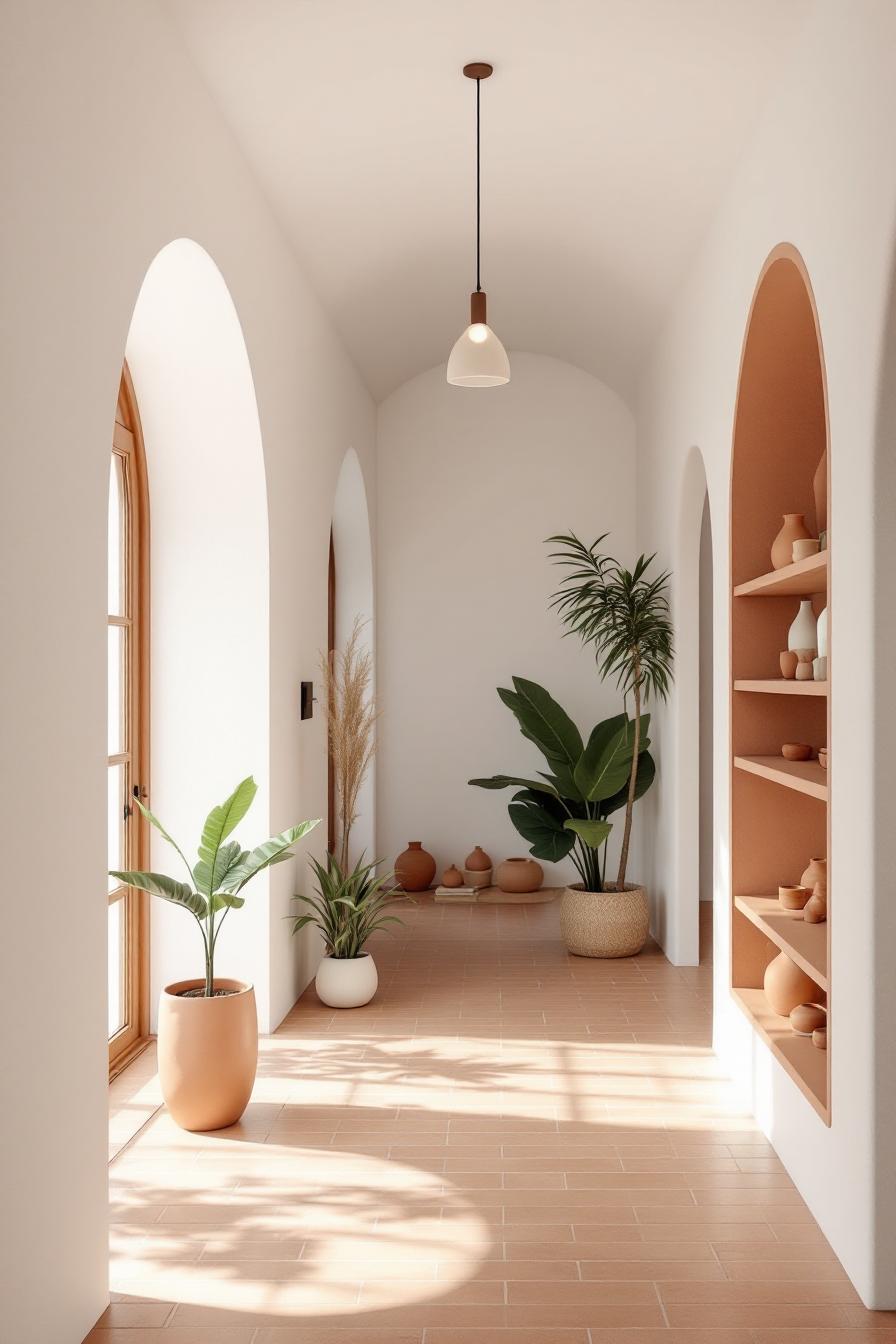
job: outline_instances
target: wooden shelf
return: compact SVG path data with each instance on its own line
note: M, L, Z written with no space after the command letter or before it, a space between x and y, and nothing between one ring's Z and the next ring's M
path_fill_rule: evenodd
M827 1052L816 1048L809 1037L800 1036L793 1032L788 1020L779 1016L772 1011L761 989L733 987L731 992L735 1001L782 1066L825 1122L829 1123L827 1076Z
M819 697L826 697L828 693L828 681L799 681L776 678L774 679L736 679L733 684L733 690L742 692Z
M782 908L776 896L735 896L734 905L762 932L783 951L827 993L829 986L827 968L827 938L826 923L812 924L804 921L801 911L789 911Z
M788 788L826 802L828 797L827 773L816 760L797 762L788 761L780 756L734 756L734 767Z
M735 586L733 591L735 597L754 596L766 596L770 597L793 596L807 597L826 593L828 580L828 550Z

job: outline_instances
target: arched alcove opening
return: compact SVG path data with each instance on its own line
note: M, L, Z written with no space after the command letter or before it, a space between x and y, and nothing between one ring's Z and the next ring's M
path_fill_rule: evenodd
M794 560L792 545L771 554L785 515L803 514L809 536L829 543L827 401L820 329L806 266L797 251L788 244L773 250L761 273L749 315L743 349L735 417L731 485L731 893L731 984L733 996L756 1032L823 1119L830 1121L830 1065L833 1043L823 1052L792 1030L788 1017L777 1014L763 990L765 967L783 952L810 978L812 1002L829 1002L830 922L813 923L782 908L777 899L779 885L798 883L813 857L830 858L829 774L814 756L830 739L831 669L809 664L818 639L814 618L828 603L830 550L816 543L816 554ZM780 658L796 615L802 611L808 631L799 638L804 663L789 680ZM808 744L813 758L799 761L784 759L781 746L785 743Z
M209 807L222 800L240 778L253 773L260 791L245 826L258 838L269 834L269 549L264 459L253 380L239 319L224 279L209 255L195 242L181 238L167 245L150 264L137 300L127 340L127 357L141 411L152 513L151 562L151 750L153 765L151 807L188 852L193 850ZM262 1031L267 1029L269 1013L269 916L266 874L261 874L244 909L224 926L218 947L217 969L255 982ZM201 971L201 949L185 913L156 901L151 916L151 1001L155 1006L161 985ZM173 853L156 833L152 840L152 865L171 872Z
M343 649L358 618L363 622L363 645L373 657L375 638L372 546L366 488L359 458L355 450L349 447L343 459L336 486L332 516L330 586L329 602L332 610L332 647ZM357 819L352 830L351 859L356 861L364 852L371 860L376 857L375 774L372 769L359 794Z

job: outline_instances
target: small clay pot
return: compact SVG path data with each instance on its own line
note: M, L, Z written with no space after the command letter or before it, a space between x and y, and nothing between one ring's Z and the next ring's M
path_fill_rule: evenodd
M518 894L534 892L541 887L544 875L542 867L533 859L522 857L512 857L498 865L495 875L496 885L505 893Z
M812 660L799 662L796 669L795 678L798 681L808 681L814 679L813 664Z
M436 865L434 857L422 848L422 842L414 841L409 843L407 850L395 861L394 870L395 876L404 891L415 892L428 889L435 875Z
M818 1049L823 1050L827 1050L827 1027L821 1027L815 1029L812 1034L812 1044Z
M490 886L492 881L492 869L480 870L469 869L465 867L463 873L465 885L478 889L482 889Z
M813 924L827 921L827 901L826 888L821 883L817 883L812 895L803 910L803 916L805 921Z
M779 903L785 910L803 910L811 896L811 889L803 886L779 885L778 892Z
M771 561L774 569L778 570L792 563L794 542L800 539L808 539L812 536L805 524L804 515L801 513L783 514L783 526L775 538L771 548Z
M794 679L799 660L796 652L791 650L781 651L779 658L780 668L782 676L786 679Z
M801 538L794 541L792 548L792 558L793 562L797 562L815 555L819 553L819 542L817 538Z
M465 870L476 871L484 871L492 869L492 859L478 844L474 849L467 857L464 863Z
M826 747L819 749L818 758L818 762L822 769L827 770L828 766L828 750Z
M788 761L796 762L805 761L811 758L812 753L812 749L809 744L801 743L786 743L782 745L781 752L783 758Z
M800 878L800 885L808 887L811 891L815 890L817 884L822 884L826 896L827 874L827 860L822 857L812 857Z
M800 1004L810 1002L812 997L817 991L817 985L782 951L767 965L764 977L764 991L772 1010L782 1017L788 1017L792 1010Z
M790 1017L791 1027L796 1034L810 1037L815 1030L826 1026L827 1017L826 1010L822 1007L813 1003L803 1003L791 1010Z
M463 874L457 866L452 864L444 872L442 876L442 885L449 888L461 887L464 883Z

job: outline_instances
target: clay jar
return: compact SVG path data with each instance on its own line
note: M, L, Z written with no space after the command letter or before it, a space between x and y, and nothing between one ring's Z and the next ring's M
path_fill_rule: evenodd
M827 1017L826 1010L822 1007L813 1003L803 1003L794 1008L790 1014L791 1027L796 1034L810 1037L814 1031L826 1026Z
M502 891L512 894L520 894L534 892L540 888L544 877L543 869L535 860L528 858L512 857L499 864L496 870L496 884Z
M800 884L814 891L816 884L821 884L825 895L827 886L827 861L824 857L811 858L800 879Z
M428 889L435 875L436 865L433 856L423 849L422 842L412 841L405 852L395 861L394 869L396 878L404 890L410 892L422 891Z
M442 885L449 888L454 888L462 886L464 882L463 875L456 865L452 864L444 872L442 876Z
M810 760L812 753L812 749L809 744L801 743L786 743L782 745L781 752L783 758L788 761L795 762L800 762Z
M779 903L783 908L789 910L803 910L812 895L810 888L801 886L779 885L778 892Z
M467 884L482 889L490 884L492 871L492 859L478 844L467 857L464 864L464 874Z
M772 545L771 552L771 559L772 565L775 571L793 563L793 543L797 540L811 538L811 534L805 524L804 515L801 513L783 514L783 525Z
M810 1002L817 991L817 985L782 951L767 965L764 977L764 989L766 997L773 1011L783 1017L788 1017L792 1010L802 1003Z
M782 676L786 679L794 679L799 660L796 652L792 650L781 651L779 658L780 668Z
M803 915L805 921L812 924L826 921L827 915L827 903L826 888L819 881L816 885L812 895L804 908Z

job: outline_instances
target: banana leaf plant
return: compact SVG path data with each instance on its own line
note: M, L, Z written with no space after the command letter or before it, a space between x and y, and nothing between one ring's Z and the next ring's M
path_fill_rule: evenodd
M636 724L623 713L597 723L586 743L573 720L542 686L522 678L512 677L514 689L498 688L498 695L514 714L524 737L538 746L549 766L534 779L505 775L471 779L469 784L486 789L518 788L508 808L510 819L536 858L556 863L570 857L587 892L605 891L606 844L614 826L606 819L628 803L636 735ZM649 751L649 714L641 716L634 798L641 798L655 779L655 763Z
M246 899L240 894L247 884L263 870L292 857L291 847L319 823L315 820L302 822L250 850L244 850L238 841L225 842L249 810L258 789L251 775L242 781L224 803L213 808L205 822L198 850L198 860L192 868L181 849L156 816L135 798L140 811L179 855L187 872L188 882L181 882L165 874L154 872L110 870L110 874L125 884L159 897L188 911L196 920L202 937L205 956L205 976L204 997L214 997L214 961L217 938L230 910L242 908Z

